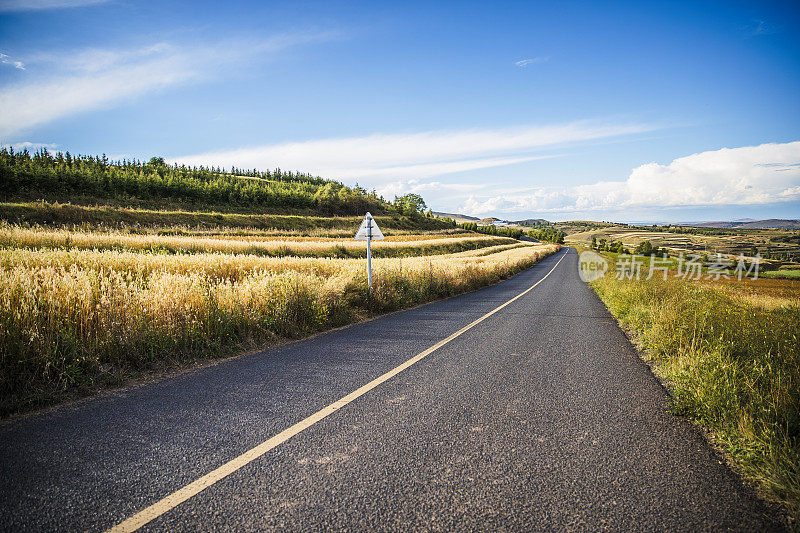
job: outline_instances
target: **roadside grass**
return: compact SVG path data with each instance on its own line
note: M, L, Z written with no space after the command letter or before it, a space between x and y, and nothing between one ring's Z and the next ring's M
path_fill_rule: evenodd
M124 251L3 249L0 254L0 414L4 416L36 408L126 382L144 373L179 367L196 360L222 357L245 350L260 348L383 313L458 294L500 281L529 267L561 247L553 245L523 245L480 256L452 254L374 260L373 293L367 291L364 259L272 257L218 253L158 254Z
M590 284L623 326L632 332L672 392L674 413L691 419L710 430L714 439L729 455L744 475L755 482L767 496L784 504L796 524L800 513L800 309L797 298L763 295L760 302L753 283L744 289L732 289L733 282L718 287L672 277L664 280L656 276L649 280L620 280L615 278L613 273Z

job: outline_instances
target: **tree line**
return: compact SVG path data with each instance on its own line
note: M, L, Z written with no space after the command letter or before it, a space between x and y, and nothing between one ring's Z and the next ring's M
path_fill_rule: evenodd
M151 158L147 163L134 159L111 161L105 156L74 156L67 152L52 153L44 149L32 153L27 150L19 151L3 148L0 152L0 188L4 199L66 201L77 197L125 202L133 199L160 204L167 202L199 207L306 209L325 215L358 215L370 210L374 214L396 214L398 210L373 191L369 192L358 186L351 188L337 182L298 172L244 170L233 167L230 173L221 168L168 164L160 157Z
M553 227L545 227L541 229L533 229L528 231L528 236L539 241L556 243L560 244L564 244L565 233Z
M516 239L520 239L523 234L523 230L518 228L499 227L494 225L490 225L478 226L477 223L464 223L459 225L460 227L467 230L487 235L508 237Z
M764 230L749 228L719 228L705 227L666 225L660 226L656 224L651 226L631 226L632 229L637 229L645 231L658 232L668 232L678 234L691 234L709 236L747 234L757 233Z
M590 247L595 250L600 251L605 251L613 253L631 254L631 250L623 245L622 241L614 241L603 238L599 240L593 235ZM659 257L668 256L670 251L666 247L660 248L652 244L648 239L641 242L634 248L632 254L639 255L649 256L654 254Z

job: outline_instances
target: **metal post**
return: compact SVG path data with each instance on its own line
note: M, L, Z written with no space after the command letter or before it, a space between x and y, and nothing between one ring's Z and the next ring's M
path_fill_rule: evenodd
M372 283L371 260L371 241L372 233L371 229L372 219L370 218L368 219L367 238L367 258L368 280L368 284L370 293L372 289Z

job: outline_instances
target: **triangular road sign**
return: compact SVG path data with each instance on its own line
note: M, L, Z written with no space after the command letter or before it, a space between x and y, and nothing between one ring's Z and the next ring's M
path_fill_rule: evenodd
M366 240L370 239L375 240L381 240L385 238L371 214L368 211L354 238L356 240Z

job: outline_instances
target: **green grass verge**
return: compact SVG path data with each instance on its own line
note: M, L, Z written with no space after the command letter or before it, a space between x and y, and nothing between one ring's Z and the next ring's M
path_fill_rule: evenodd
M656 370L667 383L673 395L672 409L676 414L690 418L710 430L716 442L727 452L744 475L758 484L767 496L784 504L796 523L800 509L800 308L762 309L738 302L714 290L681 279L619 280L610 275L590 284L624 328L633 332Z

